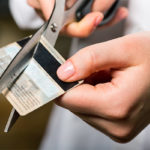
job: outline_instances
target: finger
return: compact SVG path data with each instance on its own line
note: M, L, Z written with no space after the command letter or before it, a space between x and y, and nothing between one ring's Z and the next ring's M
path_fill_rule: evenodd
M136 136L147 124L146 122L143 126L143 119L141 118L140 122L138 122L138 118L131 119L129 120L113 121L106 119L94 116L79 114L75 114L84 120L86 122L92 126L105 134L110 137L114 140L118 142L125 143L123 142L128 142ZM136 123L137 122L139 123Z
M94 115L114 120L126 119L132 116L133 116L142 110L145 102L143 100L139 100L141 97L142 93L144 93L149 85L148 81L143 82L142 78L144 78L148 79L147 76L149 75L145 75L144 71L142 67L134 66L136 67L130 67L126 69L122 70L115 71L112 75L112 79L110 82L102 84L98 84L94 86L88 84L84 84L73 89L68 92L59 99L56 103L61 106L66 108L74 112L78 112L78 113ZM136 73L136 78L135 76ZM136 82L136 87L135 85Z
M110 83L108 83L106 84L101 85L101 87L97 87L87 84L83 84L73 89L69 90L66 94L61 97L62 98L55 101L58 105L59 105L74 112L85 114L89 114L102 116L106 116L106 113L102 111L107 108L107 110L109 106L104 105L100 106L99 105L103 104L104 98L107 103L111 93L115 92L115 87ZM105 93L106 95L103 94ZM87 92L88 90L88 94Z
M117 11L114 17L110 22L100 28L103 28L108 27L114 25L118 23L124 19L127 18L128 14L128 9L124 7L120 7Z
M40 9L41 8L40 4L38 0L27 0L27 3L32 7L36 9Z
M66 9L68 9L72 8L74 4L75 4L77 0L66 0Z
M70 36L83 38L89 36L96 28L100 23L102 21L103 17L102 13L98 12L93 12L87 15L79 22L74 22L66 26L63 30L64 33Z
M47 20L48 20L54 8L55 0L46 0L42 1L44 0L39 0L40 6L42 11L46 21Z
M125 43L133 36L129 36L127 37L121 38L107 42L87 47L83 49L78 52L72 57L64 64L58 69L57 74L60 79L67 82L83 79L84 79L95 72L97 72L101 70L112 68L124 67L130 64L131 58L130 59L131 56L133 57L134 55L127 55ZM128 53L131 53L133 51L128 51ZM133 62L135 61L133 60L132 60Z
M97 11L104 12L108 10L112 5L115 1L116 0L106 0L108 1L102 0L95 0L92 7L92 11Z

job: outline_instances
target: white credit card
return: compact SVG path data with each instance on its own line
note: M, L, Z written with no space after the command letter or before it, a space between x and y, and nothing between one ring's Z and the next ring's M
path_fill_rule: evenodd
M11 88L5 89L2 93L17 111L21 116L27 115L29 113L35 110L60 96L70 89L82 83L80 82L66 83L62 81L57 77L56 72L58 68L61 64L65 62L64 58L43 38L45 37L42 37L39 43L38 49L37 50L25 71L22 74L14 84ZM7 46L0 49L0 76L3 73L9 64L19 51L26 43L29 39L30 38L27 38L23 40L18 42L13 43Z

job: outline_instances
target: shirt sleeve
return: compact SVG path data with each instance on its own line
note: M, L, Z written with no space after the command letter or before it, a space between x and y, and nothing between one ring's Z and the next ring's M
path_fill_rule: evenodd
M143 31L150 31L150 21L149 17L150 11L150 0L129 0L129 15L126 22L127 22L125 28L126 28L125 30L125 34L129 34Z
M44 22L37 14L35 10L27 4L27 0L10 0L9 3L10 13L11 11L12 16L14 19L16 23L20 28L25 29L36 29L40 27Z

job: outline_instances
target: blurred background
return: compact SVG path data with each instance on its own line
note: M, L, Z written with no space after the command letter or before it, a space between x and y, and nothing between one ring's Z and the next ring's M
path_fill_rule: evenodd
M40 143L44 133L49 116L51 111L52 105L52 103L50 103L28 115L24 117L20 117L16 124L9 133L4 133L3 131L12 107L2 95L0 95L0 150L37 150ZM8 5L8 0L0 0L0 47L2 47L10 43L23 38L24 37L30 35L36 31L32 31L22 30L17 27L11 16ZM63 55L66 58L68 54L68 50L70 46L71 39L64 37L60 37L57 43L56 48L63 51L64 52L60 51Z

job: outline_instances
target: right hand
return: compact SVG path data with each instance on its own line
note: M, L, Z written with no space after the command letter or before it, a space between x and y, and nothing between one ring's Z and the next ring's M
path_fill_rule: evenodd
M109 9L111 7L115 0L95 0L92 7L92 12L88 14L79 22L73 22L66 26L62 29L62 32L70 36L74 37L78 37L83 38L87 37L93 32L103 19L103 13ZM48 20L53 9L53 8L55 1L56 0L27 0L28 4L37 10L41 12L44 19L47 20ZM128 13L127 9L123 7L120 7L117 12L115 16L112 21L111 21L105 26L110 26L119 22L123 19L127 17ZM71 2L75 0L68 0L67 2L69 6L70 1Z

